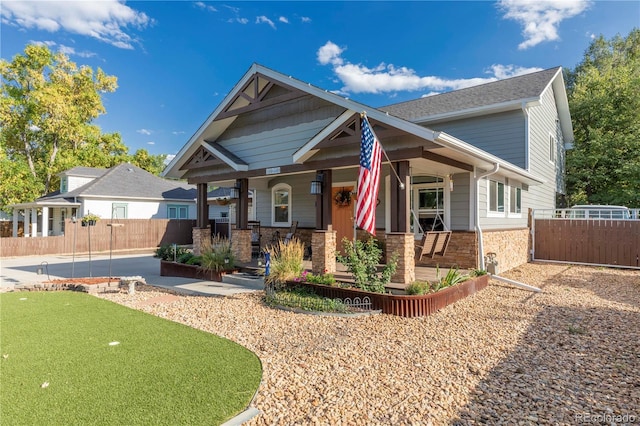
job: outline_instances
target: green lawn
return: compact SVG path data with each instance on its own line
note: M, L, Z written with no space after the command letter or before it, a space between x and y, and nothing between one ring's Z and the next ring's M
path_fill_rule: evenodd
M260 361L253 353L234 343L219 337L81 293L69 292L24 292L0 294L0 422L4 425L85 425L90 424L123 425L145 424L154 425L214 425L222 423L245 409L259 386L261 375Z

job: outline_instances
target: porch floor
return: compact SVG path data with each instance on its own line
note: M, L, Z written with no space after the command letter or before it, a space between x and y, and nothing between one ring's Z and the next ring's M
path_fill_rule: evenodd
M415 268L416 281L427 281L432 282L437 279L437 268L417 266ZM335 279L343 282L353 282L351 275L343 264L337 262L336 267L336 271L334 274ZM404 290L407 284L394 282L390 282L386 287L391 291L396 290L400 291ZM262 267L258 265L258 259L254 259L249 263L242 264L239 266L251 269L257 269ZM304 260L303 263L305 270L311 272L312 268L311 260ZM449 268L441 268L440 273L441 276L446 274ZM459 271L464 274L470 272L467 270L461 270Z

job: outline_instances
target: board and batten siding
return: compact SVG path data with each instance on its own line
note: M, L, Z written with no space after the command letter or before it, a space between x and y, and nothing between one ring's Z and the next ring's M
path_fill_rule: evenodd
M435 131L443 131L470 144L522 168L526 168L526 153L524 141L526 130L525 118L521 109L478 117L452 121L446 121L434 123L422 123Z
M343 108L314 97L307 96L296 100L241 115L234 122L216 141L220 145L247 163L251 170L292 164L294 153L334 120L343 112Z

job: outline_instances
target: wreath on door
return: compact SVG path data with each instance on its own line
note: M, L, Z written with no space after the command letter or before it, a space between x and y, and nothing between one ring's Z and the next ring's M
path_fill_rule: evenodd
M343 188L339 191L337 191L336 196L335 194L334 200L337 206L341 207L345 207L350 205L351 203L351 192L350 190L346 190Z

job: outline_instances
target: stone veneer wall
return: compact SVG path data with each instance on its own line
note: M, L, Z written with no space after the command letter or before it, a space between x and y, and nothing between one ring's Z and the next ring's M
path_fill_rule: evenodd
M237 261L243 263L247 263L251 262L252 255L251 238L251 229L235 229L232 233L231 239L232 245L232 250Z
M334 273L336 270L336 231L315 231L312 235L312 273L317 274Z
M421 261L416 263L416 266L435 267L437 266L446 268L457 267L465 269L472 269L477 267L477 239L474 231L453 231L451 237L450 241L444 256L436 255L432 258L426 255L422 257Z
M498 263L496 271L498 274L528 262L530 258L530 231L527 227L522 229L500 230L491 230L483 231L483 239L484 253L495 252Z
M415 256L414 235L411 233L390 233L386 235L386 252L389 254L397 254L397 268L396 272L391 279L392 282L397 282L407 284L415 281L415 264L414 260Z
M204 228L198 228L196 227L192 228L193 249L194 255L199 256L201 253L202 241L208 241L211 237L211 229L209 225L208 227Z

